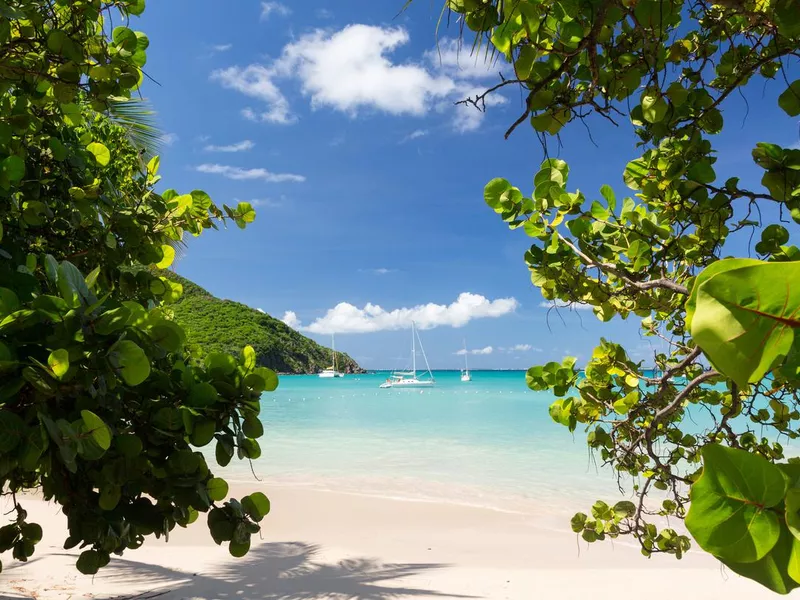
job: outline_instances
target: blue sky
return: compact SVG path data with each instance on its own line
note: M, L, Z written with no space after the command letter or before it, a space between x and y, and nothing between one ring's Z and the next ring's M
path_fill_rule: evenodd
M543 153L531 129L523 127L506 142L502 134L522 109L519 93L511 92L483 117L472 108L452 106L455 100L497 81L498 66L490 69L454 46L455 26L440 29L436 53L438 4L419 0L396 19L402 0L283 3L237 0L234 5L216 0L172 0L148 3L147 13L132 26L146 32L151 40L147 73L155 82L144 85L168 140L161 159L164 182L178 190L204 189L220 204L246 200L257 205L258 220L244 231L234 228L194 238L176 270L220 297L242 302L281 318L290 310L312 338L329 343L328 329L338 329L336 344L368 368L402 367L408 355L408 331L395 329L413 314L432 327L421 333L433 368L457 368L463 359L455 354L466 337L474 368L519 368L571 354L586 359L601 335L629 345L642 358L651 353L635 322L600 325L588 310L549 314L538 291L532 287L522 256L529 243L520 231L511 232L482 201L483 186L494 177L506 177L528 193ZM719 177L740 176L743 184L756 187L760 176L748 153L758 140L794 146L798 141L797 124L778 109L775 101L786 85L778 82L747 90L749 114L742 99L734 99L724 112L728 127L716 143L721 155L716 167ZM595 199L603 182L614 186L620 196L629 195L620 178L625 164L637 155L630 127L591 121L593 145L581 124L573 124L562 134L563 148L557 153L572 165L570 184ZM434 304L414 313L403 309ZM340 333L358 329L378 329L362 333ZM746 252L740 241L731 250Z

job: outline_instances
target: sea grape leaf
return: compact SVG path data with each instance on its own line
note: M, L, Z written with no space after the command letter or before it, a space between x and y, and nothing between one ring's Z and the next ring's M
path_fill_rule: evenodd
M86 428L87 432L89 432L96 443L104 450L109 450L112 438L111 431L102 419L94 413L88 410L81 410L81 417Z
M691 334L716 368L744 388L748 383L758 381L788 355L794 340L794 329L800 326L800 263L794 262L782 263L762 263L723 271L697 285L697 303L691 326Z
M220 478L211 478L206 485L206 490L210 499L215 502L224 500L227 496L229 487L226 481Z
M116 367L120 369L120 374L125 382L131 386L137 386L146 380L150 373L150 362L145 353L138 345L131 341L127 340L122 340L113 346L109 355L112 362Z
M69 357L69 353L63 349L58 349L51 352L48 358L48 364L54 375L59 379L63 378L68 371L70 366Z
M733 571L742 576L758 582L776 593L785 594L800 586L800 540L796 539L787 529L782 527L778 541L775 545L764 557L757 561L749 563L741 563L723 560L724 564Z
M685 522L687 528L701 548L723 560L739 563L753 563L764 558L778 542L781 527L776 512L768 509L779 504L786 494L789 481L779 467L761 457L745 451L712 444L703 448L702 453L704 464L702 475L691 488L690 497L691 503Z

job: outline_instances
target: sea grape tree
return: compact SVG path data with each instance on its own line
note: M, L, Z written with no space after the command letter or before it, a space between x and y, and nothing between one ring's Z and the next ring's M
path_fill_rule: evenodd
M257 367L254 349L245 347L239 357L211 352L200 362L186 350L186 333L172 320L169 304L181 296L181 286L157 272L171 264L185 234L198 235L226 220L244 227L256 217L250 204L219 208L205 192L160 191L159 159L155 152L156 135L135 96L143 80L148 48L148 36L131 28L132 20L145 9L145 0L0 0L0 495L10 498L13 512L0 526L0 552L11 550L15 559L27 560L42 537L41 527L29 521L19 492L40 489L45 498L59 504L68 520L69 532L64 548L84 547L76 565L81 572L94 573L108 562L111 554L139 547L149 535L166 536L177 525L186 526L206 512L212 537L237 557L245 554L262 518L269 512L269 501L262 493L228 501L228 484L213 474L201 449L215 443L216 462L225 467L236 454L241 459L258 459L263 428L258 418L260 394L278 386L275 372Z
M690 537L664 524L664 517L683 519L696 543L735 571L784 594L800 585L800 466L783 444L800 436L799 378L800 250L789 241L800 220L800 151L766 140L747 150L763 173L759 186L717 177L714 137L723 130L730 99L749 85L778 87L778 107L788 127L800 113L800 81L796 64L800 53L800 4L795 0L448 0L444 16L475 33L475 46L508 65L508 76L486 92L464 101L482 110L488 95L521 89L525 104L505 136L529 123L544 144L578 121L605 119L634 131L637 156L620 173L632 196L619 199L609 182L599 182L597 195L570 189L568 163L547 154L528 193L505 179L494 179L485 187L485 201L513 229L522 229L533 241L525 257L534 284L548 301L591 306L599 320L639 319L643 335L660 338L664 350L655 355L655 373L618 343L603 339L579 375L574 357L529 369L526 378L531 389L552 391L559 399L549 408L553 420L572 430L585 429L589 445L635 494L634 502L596 503L589 514L575 514L571 527L588 542L624 535L635 536L646 556L661 552L682 556L691 545ZM731 238L754 236L753 258L731 257Z

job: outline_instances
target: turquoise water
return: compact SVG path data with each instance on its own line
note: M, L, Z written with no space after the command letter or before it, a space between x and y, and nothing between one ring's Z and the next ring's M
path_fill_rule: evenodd
M437 387L423 390L378 389L387 373L347 376L340 379L321 379L315 376L282 376L277 392L263 395L261 417L265 427L262 457L253 464L255 474L267 484L286 484L421 500L441 500L512 510L565 510L602 497L619 498L611 473L599 471L589 454L582 433L570 434L567 429L552 422L547 412L553 396L528 390L523 372L474 372L472 383L461 383L459 372L436 372ZM249 465L233 461L228 479L252 480Z

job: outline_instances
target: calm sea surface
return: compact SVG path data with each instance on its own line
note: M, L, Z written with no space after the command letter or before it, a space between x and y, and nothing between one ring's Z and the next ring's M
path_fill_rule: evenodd
M541 510L557 512L582 507L598 498L619 499L619 493L610 472L598 470L586 447L584 434L578 430L575 435L551 421L547 410L554 397L527 389L524 372L500 372L474 371L472 383L462 383L458 372L435 372L437 385L434 389L414 390L378 389L388 374L351 375L338 379L321 379L315 376L282 376L278 391L263 396L261 418L265 426L262 457L252 465L256 475L268 484L285 484L420 500L440 500L511 510ZM233 461L225 476L230 480L252 480L249 464Z

